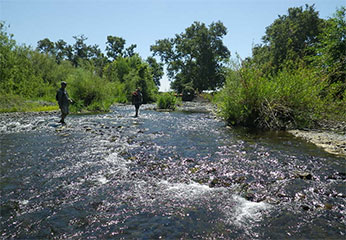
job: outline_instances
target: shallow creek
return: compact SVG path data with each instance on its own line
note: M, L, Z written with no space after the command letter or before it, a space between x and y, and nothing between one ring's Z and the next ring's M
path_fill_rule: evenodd
M186 111L166 112L155 112L150 105L142 106L139 118L133 118L134 110L132 106L114 106L110 113L94 115L71 115L66 118L67 126L62 128L58 123L60 117L56 114L25 114L0 116L0 155L1 159L0 190L1 223L0 234L2 239L223 239L344 239L346 232L346 162L344 157L332 155L311 144L284 132L251 132L245 129L231 129L207 111L199 111L197 106Z

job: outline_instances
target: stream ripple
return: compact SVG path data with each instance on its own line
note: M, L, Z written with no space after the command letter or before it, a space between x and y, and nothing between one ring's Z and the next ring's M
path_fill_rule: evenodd
M284 132L254 132L241 128L230 129L199 103L189 103L185 111L167 112L155 112L150 104L141 108L139 119L133 117L134 111L133 106L123 105L114 106L109 113L94 115L71 115L66 119L67 127L58 125L59 118L58 113L5 115L0 114L0 153L1 161L0 188L1 226L0 235L2 239L202 239L345 239L346 173L345 158L327 153L314 145Z

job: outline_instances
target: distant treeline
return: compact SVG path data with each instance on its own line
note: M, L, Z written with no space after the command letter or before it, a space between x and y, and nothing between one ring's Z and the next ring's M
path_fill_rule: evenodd
M67 81L71 97L76 101L75 110L83 109L94 110L108 110L110 105L115 102L128 102L135 87L141 87L145 103L155 101L165 65L172 89L179 93L200 93L205 90L220 90L214 98L219 107L221 115L231 124L274 129L282 128L311 127L322 118L345 119L346 113L346 85L345 81L346 57L346 32L345 7L336 10L335 14L328 19L321 19L313 5L303 7L289 8L287 14L278 17L266 30L263 42L253 47L252 56L243 60L238 58L231 58L231 53L223 43L223 37L228 33L226 28L220 20L207 26L203 23L195 22L183 32L171 38L158 40L150 47L153 55L144 60L135 52L136 44L125 47L126 41L120 37L108 36L104 53L97 45L86 45L87 38L83 35L74 37L75 43L71 45L62 40L55 42L45 39L38 41L37 48L17 45L12 35L8 33L5 23L0 23L0 61L1 67L0 104L13 97L34 100L54 101L55 92L61 81Z
M21 97L23 100L30 99L54 101L56 91L60 86L60 81L67 81L70 94L75 101L74 110L86 109L92 111L106 111L113 102L129 102L132 93L136 87L141 87L143 94L143 98L145 102L155 101L156 96L160 82L159 80L163 75L163 64L159 63L152 56L144 60L134 51L136 46L132 45L125 49L125 40L119 37L107 36L106 57L97 45L89 46L84 42L88 39L83 36L74 37L76 43L70 46L63 40L53 42L46 38L39 41L36 50L30 47L17 45L12 35L7 33L5 24L0 22L0 48L1 66L0 73L1 77L0 88L2 109L6 103L10 104L8 99Z

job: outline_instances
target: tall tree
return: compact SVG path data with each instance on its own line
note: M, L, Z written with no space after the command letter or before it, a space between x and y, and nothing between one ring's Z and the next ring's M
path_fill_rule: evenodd
M135 55L136 54L134 50L137 46L136 44L134 44L130 45L127 49L126 47L125 53L126 58L127 57L131 57Z
M343 8L338 9L332 18L328 19L322 33L319 37L319 42L312 48L317 52L314 58L314 63L324 72L328 75L331 84L337 82L343 83L343 88L342 86L339 94L346 90L346 51L346 7L341 7Z
M75 38L75 44L71 47L73 48L74 56L72 61L75 67L82 65L81 64L81 63L83 60L87 60L89 56L89 49L90 49L85 42L88 38L83 35L79 35L81 36L73 36L74 40Z
M270 64L275 72L281 68L283 63L289 60L294 61L303 59L305 57L313 54L309 47L314 45L318 41L317 37L322 32L324 20L319 18L319 13L314 9L314 5L310 6L306 5L304 10L303 7L288 8L288 15L279 16L271 25L266 28L266 35L262 38L265 45L257 47L256 51L253 51L255 59L258 52L260 54L267 53L266 49L270 51L270 58L271 64ZM261 51L260 47L266 48Z
M163 75L164 75L163 68L163 63L158 63L154 57L148 57L146 61L149 65L150 66L153 77L154 82L157 87L161 86L160 85L160 81Z
M95 69L94 70L98 75L102 77L104 68L105 67L107 62L107 58L105 56L102 52L97 44L96 44L92 46L89 46L89 56L88 58L90 62L91 62Z
M39 41L38 40L37 50L40 52L55 56L55 47L54 42L51 41L47 38L44 39Z
M68 60L72 60L73 53L72 52L72 47L65 42L65 41L61 39L56 42L55 43L55 47L56 59L57 63L61 63L61 61L68 59Z
M225 79L224 77L223 70L224 63L228 60L230 53L226 46L223 44L222 39L227 33L226 27L220 22L213 23L207 27L204 23L194 22L190 27L186 28L184 33L178 34L173 38L160 40L156 41L156 44L151 46L151 50L154 56L159 55L162 61L166 63L169 78L174 81L172 83L172 88L180 92L182 92L185 86L190 85L196 90L201 91L209 89L213 90L222 85Z
M112 36L107 36L106 49L107 55L110 60L113 61L119 56L121 56L121 57L125 54L123 53L126 41L126 40L120 37Z

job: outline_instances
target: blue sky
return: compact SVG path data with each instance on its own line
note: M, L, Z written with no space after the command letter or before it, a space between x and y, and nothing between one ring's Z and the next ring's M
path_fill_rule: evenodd
M156 40L173 37L182 32L195 21L203 22L207 25L220 20L228 29L228 33L224 38L224 42L234 58L236 51L242 59L251 55L252 46L261 42L261 38L265 33L265 28L271 24L280 15L286 14L289 7L296 7L315 4L315 8L320 14L320 18L327 18L332 16L336 9L346 5L346 0L0 0L0 21L4 21L9 27L8 32L14 34L14 38L18 44L24 44L36 47L38 41L48 37L53 42L62 39L70 44L74 43L73 36L84 34L88 38L87 44L91 45L98 44L101 50L105 50L105 43L108 35L123 37L126 41L126 47L132 44L137 44L136 52L144 59L151 55L150 46L154 44ZM169 86L168 80L165 76L161 83L161 90L168 90Z

